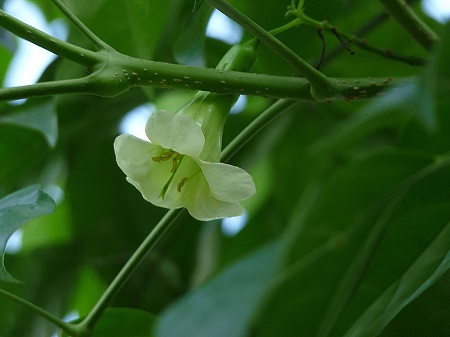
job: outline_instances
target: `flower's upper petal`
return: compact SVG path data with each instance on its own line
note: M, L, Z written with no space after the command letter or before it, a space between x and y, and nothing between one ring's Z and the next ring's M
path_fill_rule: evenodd
M164 148L173 150L179 153L188 155L195 158L199 156L205 144L205 139L201 129L191 117L179 114L175 115L171 112L166 110L156 110L147 121L146 130L147 137L154 143L160 145Z
M212 163L199 160L196 162L198 162L208 183L213 196L219 200L226 202L238 202L247 199L257 191L252 177L246 171L238 167L222 163Z
M157 156L163 151L161 147L128 134L124 134L117 137L114 142L114 148L117 164L127 176L127 180L138 189L146 200L155 203L160 196L161 191L165 183L170 177L171 161L163 162L155 162L151 158Z

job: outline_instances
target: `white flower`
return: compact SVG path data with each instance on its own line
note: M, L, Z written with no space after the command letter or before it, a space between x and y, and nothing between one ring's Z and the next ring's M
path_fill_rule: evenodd
M240 215L244 211L239 202L252 196L256 190L252 177L241 168L219 162L222 131L226 116L217 111L217 97L209 102L211 95L199 94L195 99L176 114L163 110L155 111L150 117L146 126L146 132L149 142L127 134L118 136L114 143L114 147L117 163L127 176L127 180L137 188L145 199L155 205L167 208L178 208L185 207L193 217L199 220L207 220Z

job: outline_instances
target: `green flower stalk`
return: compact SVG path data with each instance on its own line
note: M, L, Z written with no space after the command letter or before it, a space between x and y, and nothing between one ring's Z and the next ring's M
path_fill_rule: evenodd
M127 176L127 180L141 192L144 199L157 206L173 209L185 207L194 218L205 221L220 218L238 216L245 211L239 203L257 192L252 177L243 169L220 162L223 129L230 110L238 97L199 91L194 98L174 114L166 110L157 110L149 118L146 125L146 134L150 142L125 134L117 137L114 144L117 163ZM224 57L217 68L223 70L247 70L254 64L254 45L245 44L233 47Z

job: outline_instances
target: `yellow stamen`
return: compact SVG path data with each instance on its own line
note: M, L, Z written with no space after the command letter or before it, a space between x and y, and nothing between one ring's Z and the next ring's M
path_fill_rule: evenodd
M177 191L180 192L181 192L181 190L185 183L188 178L189 177L184 177L177 185Z
M171 171L172 174L164 186L161 192L160 197L164 200L165 195L178 169L179 168L184 157L184 155L181 155L177 154L179 155L179 159L177 161L175 157L173 161L173 168L172 166L173 171ZM177 186L177 191L178 189L178 184ZM181 189L182 185L180 188Z
M177 163L178 163L176 158L174 158L172 164L171 173L174 173L177 167Z

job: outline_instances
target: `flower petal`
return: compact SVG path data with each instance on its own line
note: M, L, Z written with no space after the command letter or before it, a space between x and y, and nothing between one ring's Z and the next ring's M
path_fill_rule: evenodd
M243 214L244 210L240 204L236 202L227 202L219 200L215 198L203 174L199 171L195 176L188 178L182 189L182 195L179 201L183 206L187 208L188 212L195 218L202 221L206 221L220 218L237 216Z
M146 200L155 203L160 196L163 187L165 183L171 176L171 161L163 162L156 162L151 159L157 156L163 151L161 147L128 134L124 134L117 137L114 142L114 149L116 156L116 160L118 165L127 176L127 180L138 189Z
M247 199L257 191L252 177L246 171L238 167L222 163L212 163L198 160L198 162L208 183L213 196L221 201L230 202L238 202Z
M201 129L191 117L179 114L175 115L171 112L166 110L156 110L150 117L147 122L146 129L147 136L153 143L158 144L167 149L171 149L179 153L188 155L195 158L199 156L205 144L205 139Z

